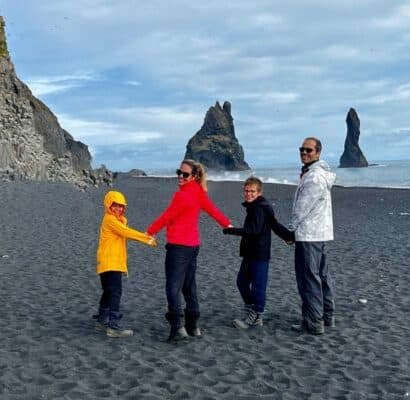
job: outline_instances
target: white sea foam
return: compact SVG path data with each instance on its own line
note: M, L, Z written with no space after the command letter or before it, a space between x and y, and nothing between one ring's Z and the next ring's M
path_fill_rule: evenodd
M331 165L332 170L337 174L336 185L346 187L380 187L389 188L410 189L410 160L403 160L399 161L377 161L371 162L372 166L365 168L337 168L337 165ZM251 175L260 178L263 182L270 183L276 183L290 185L296 185L299 179L300 165L295 164L288 166L278 166L252 169L247 171L208 171L208 177L210 181L243 181ZM175 177L175 170L166 170L146 171L149 176L168 177Z

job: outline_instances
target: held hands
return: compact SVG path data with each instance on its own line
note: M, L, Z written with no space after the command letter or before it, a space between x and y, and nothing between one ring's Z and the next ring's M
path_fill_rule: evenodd
M234 227L231 223L230 225L229 225L225 228L223 230L223 234L232 234L232 231Z
M289 245L293 245L295 242L295 232L293 231L289 231L291 235L291 238L287 240L285 240L285 243Z
M150 238L148 242L146 243L150 246L155 247L157 246L157 242L156 237L148 235L145 231L145 233L149 236L150 236Z

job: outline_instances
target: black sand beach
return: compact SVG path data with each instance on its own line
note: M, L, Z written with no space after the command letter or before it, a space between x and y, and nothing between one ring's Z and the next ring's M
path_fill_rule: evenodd
M2 195L0 249L1 342L0 347L0 399L202 399L312 399L410 399L410 319L409 272L410 190L347 188L336 187L333 191L335 239L328 247L328 257L336 288L336 328L319 337L294 333L288 328L299 320L300 306L293 270L293 249L274 237L267 295L266 322L264 328L242 331L231 328L231 319L239 316L241 304L235 281L240 262L238 254L239 238L223 235L219 227L205 215L201 224L203 245L200 252L198 278L204 338L173 345L166 343L168 328L164 316L166 305L164 289L164 233L159 234L160 244L156 250L135 242L129 244L129 278L124 280L122 308L125 315L124 324L136 330L136 336L125 339L112 339L95 330L91 316L96 310L100 292L99 281L95 273L95 255L105 187L81 192L67 184L2 182L0 188ZM127 214L130 225L142 231L164 209L176 187L175 179L155 178L126 178L115 183L114 188L127 196L129 207ZM236 224L242 224L244 211L241 205L241 182L209 182L210 196ZM295 187L265 184L265 196L273 202L278 219L284 223L288 222Z

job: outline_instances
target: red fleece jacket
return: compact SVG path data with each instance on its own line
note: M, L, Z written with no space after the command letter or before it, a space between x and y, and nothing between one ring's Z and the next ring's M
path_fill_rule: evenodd
M168 243L190 246L200 246L199 219L200 211L203 210L224 228L230 225L230 221L214 204L208 197L206 192L202 188L198 182L191 181L180 187L180 188L174 195L168 207L147 229L148 235L154 235L164 227L167 227L166 236Z

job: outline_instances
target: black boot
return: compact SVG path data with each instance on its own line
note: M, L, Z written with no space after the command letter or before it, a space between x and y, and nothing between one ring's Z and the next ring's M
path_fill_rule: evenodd
M200 311L185 310L185 327L186 331L189 336L197 337L201 337L202 335L198 325L198 321L200 316Z
M186 339L188 335L185 328L182 324L182 319L183 315L177 312L168 312L164 315L170 324L171 327L169 336L167 340L167 342L175 342Z

